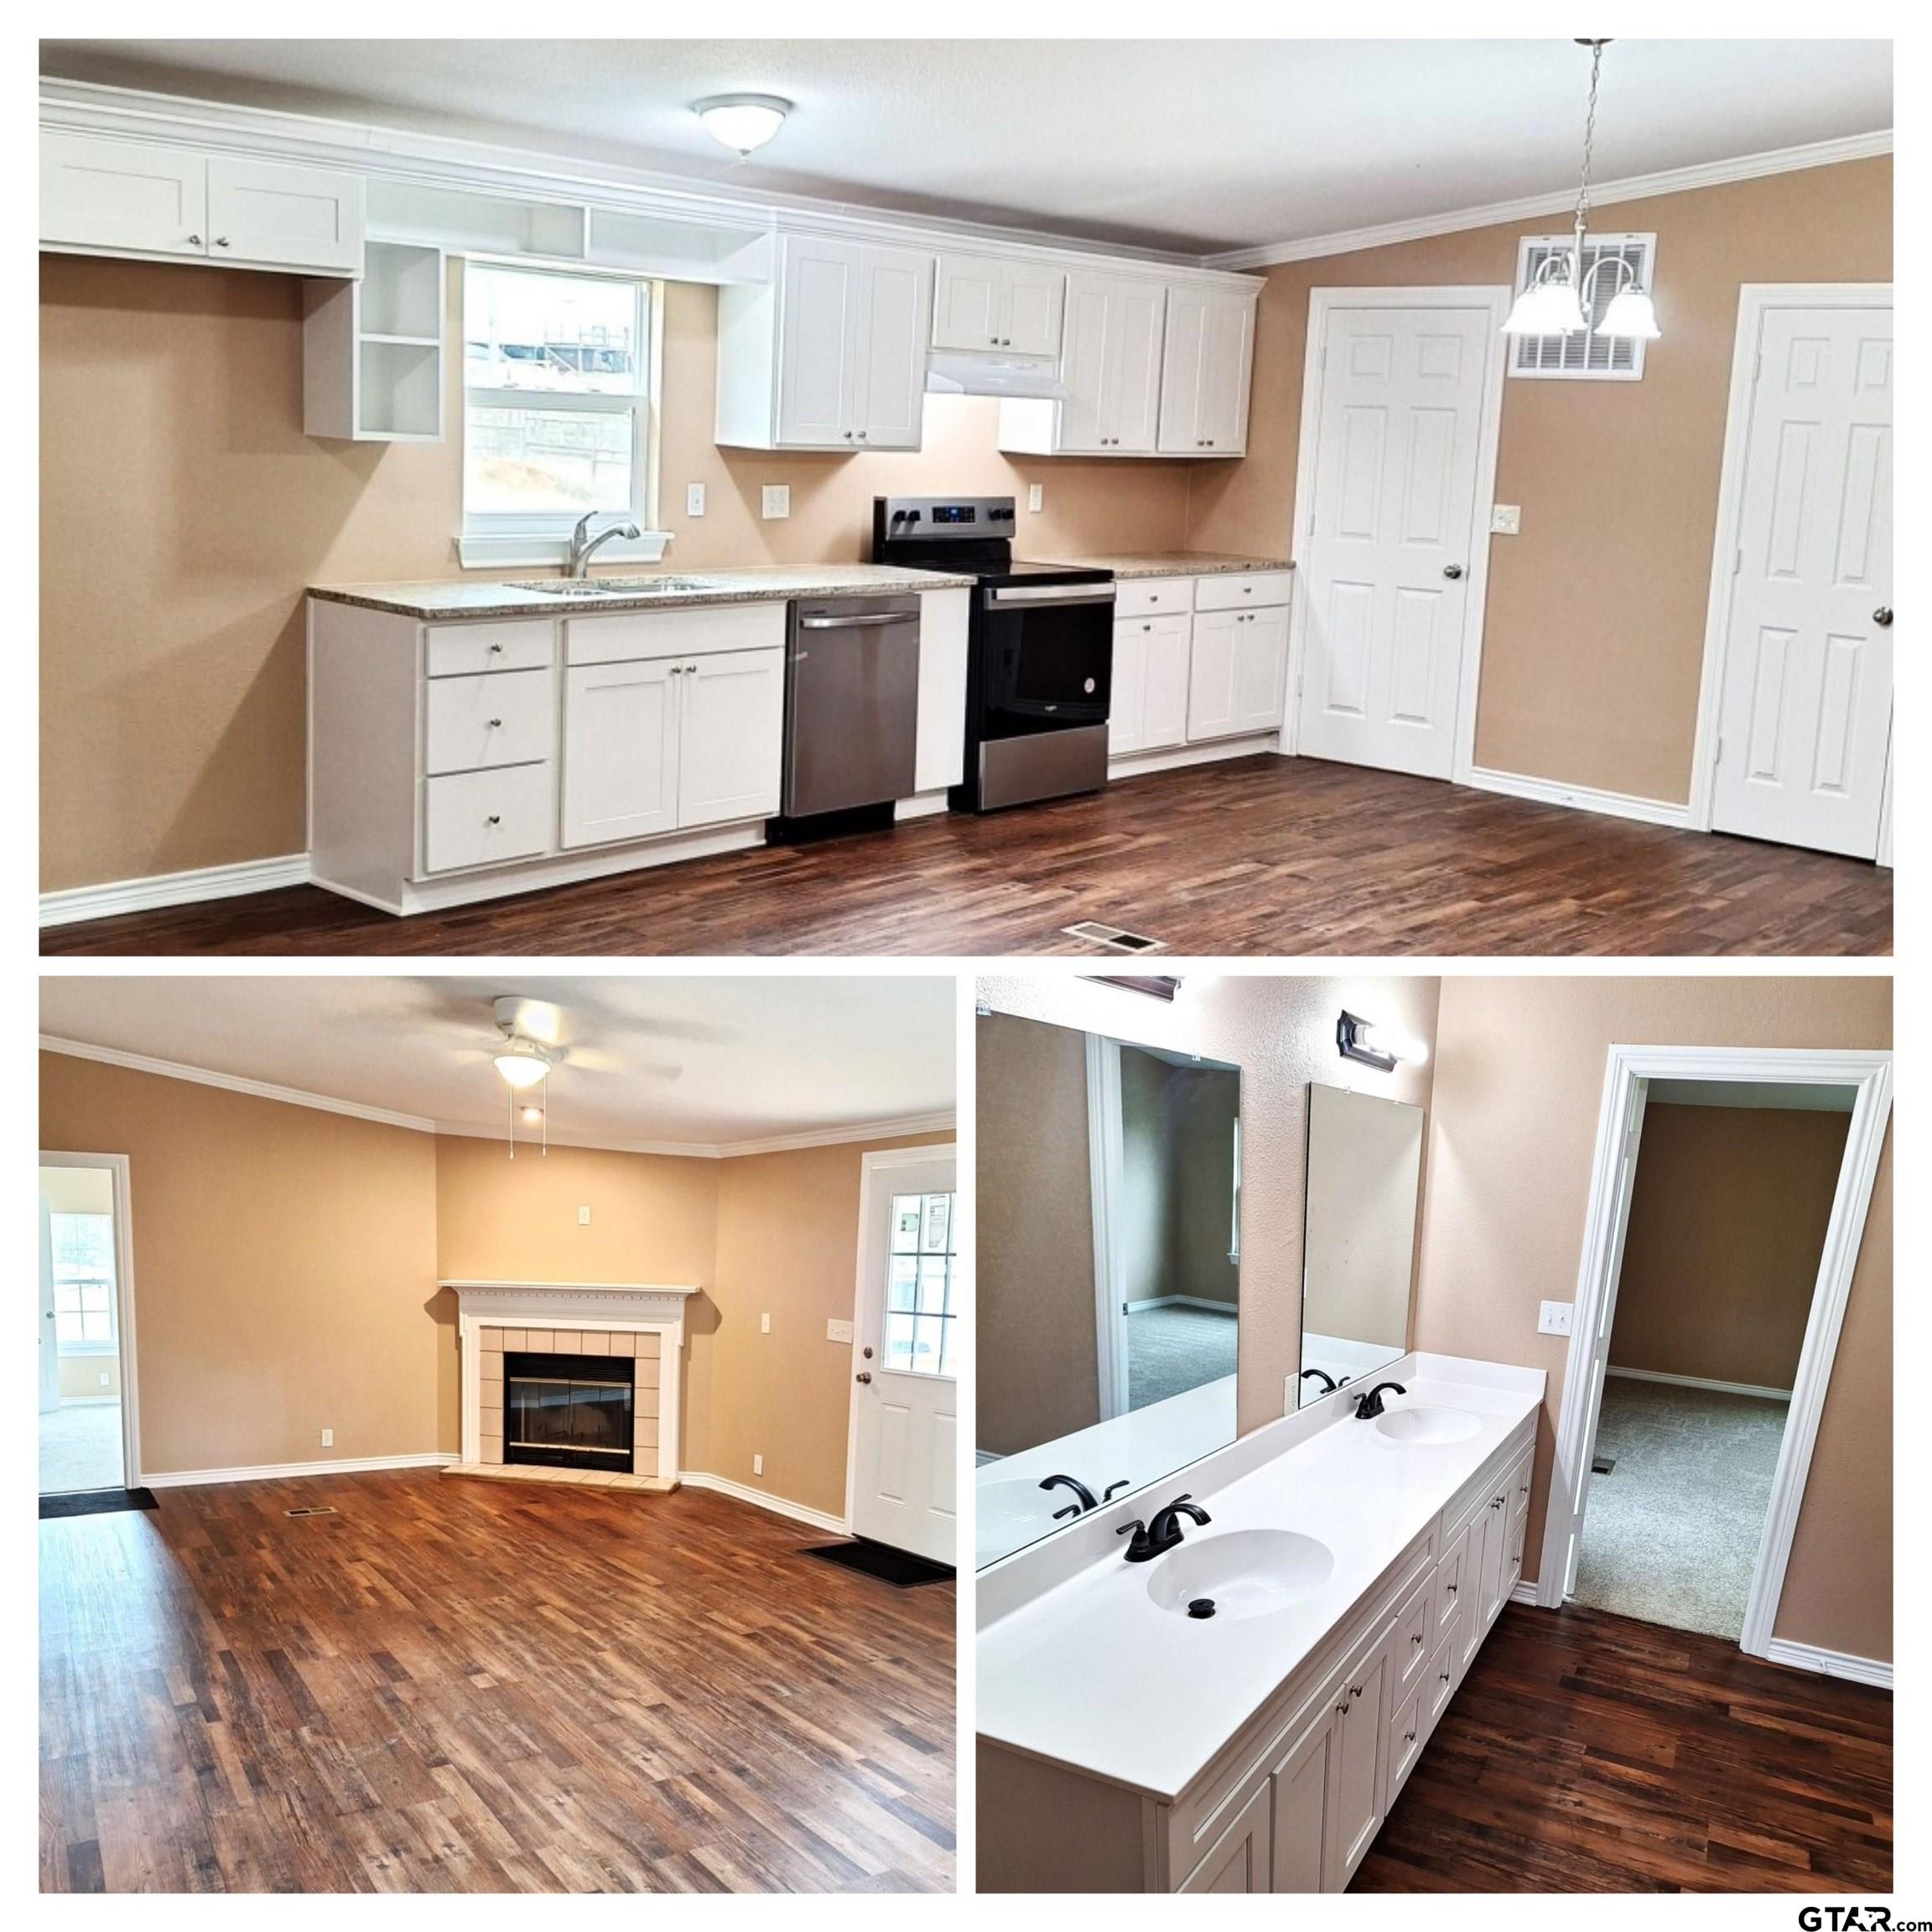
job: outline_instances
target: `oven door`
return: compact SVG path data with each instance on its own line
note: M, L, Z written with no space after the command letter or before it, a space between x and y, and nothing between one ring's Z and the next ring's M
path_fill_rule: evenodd
M1012 736L1106 722L1109 711L1114 589L1111 583L1093 584L991 586L980 593L982 735L987 738Z

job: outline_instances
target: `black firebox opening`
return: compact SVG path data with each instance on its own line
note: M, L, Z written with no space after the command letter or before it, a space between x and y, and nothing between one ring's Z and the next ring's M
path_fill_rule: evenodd
M634 1359L627 1357L511 1352L505 1355L504 1462L589 1470L609 1473L633 1473Z

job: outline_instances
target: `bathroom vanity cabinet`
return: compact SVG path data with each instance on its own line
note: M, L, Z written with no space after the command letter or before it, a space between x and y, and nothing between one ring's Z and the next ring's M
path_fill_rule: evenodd
M979 1883L982 1889L1337 1892L1347 1888L1521 1575L1535 1429L1533 1405L1343 1615L1197 1774L1171 1795L1135 1788L981 1737L979 1785Z

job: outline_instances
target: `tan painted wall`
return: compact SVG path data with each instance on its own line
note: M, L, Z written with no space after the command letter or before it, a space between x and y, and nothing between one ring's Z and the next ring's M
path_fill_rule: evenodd
M434 1140L425 1135L50 1053L40 1056L41 1140L49 1146L130 1156L143 1467L148 1473L324 1459L319 1430L334 1428L334 1455L351 1458L455 1448L454 1309L437 1289Z
M1885 281L1892 276L1892 167L1884 157L1610 206L1597 216L1602 230L1657 231L1656 291L1663 339L1652 345L1641 383L1506 381L1495 500L1522 506L1522 535L1493 538L1476 749L1478 765L1670 801L1686 800L1739 287L1744 282ZM1510 283L1519 235L1560 229L1555 216L1285 265L1270 271L1259 314L1249 457L1241 463L1202 465L1194 480L1187 531L1191 548L1267 553L1290 552L1309 290L1316 287Z
M1337 1011L1344 1007L1430 1045L1436 1036L1437 981L1425 976L1289 978L1190 975L1172 1005L1065 974L982 976L979 996L997 1011L1200 1054L1242 1068L1243 1174L1238 1426L1244 1433L1284 1414L1284 1383L1299 1370L1307 1083L1351 1084L1426 1107L1431 1102L1433 1061L1384 1076L1339 1060L1333 1040ZM986 1355L1003 1321L989 1300L996 1274L986 1218L1003 1150L1001 1124L982 1118L979 1149L980 1366L986 1380ZM1073 1131L1072 1119L1057 1135L1019 1134L1030 1156ZM1084 1111L1078 1120L1083 1156ZM1079 1200L1085 1203L1083 1157Z
M1574 1297L1607 1050L1611 1042L1877 1049L1891 1044L1892 984L1889 977L1450 977L1441 984L1414 1346L1545 1369L1550 1379L1540 1431L1524 1576L1534 1577L1540 1554L1549 1473L1567 1343L1535 1333L1539 1301ZM1890 1392L1892 1377L1888 1136L1800 1522L1777 1634L1871 1657L1892 1656Z
M1098 1422L1098 1407L1084 1036L1069 1024L1036 1025L998 1010L976 1021L977 1117L975 1205L977 1446L1010 1455ZM1007 1009L1007 999L989 997L994 1007Z
M1611 1365L1787 1390L1794 1385L1849 1125L1847 1113L1651 1104L1647 1107L1611 1343Z
M718 1164L718 1244L711 1296L714 1319L693 1337L692 1376L705 1393L702 1417L687 1434L689 1465L839 1516L844 1514L854 1348L826 1340L827 1321L854 1319L862 1161L868 1149L944 1144L953 1137L939 1134L737 1158ZM764 1474L752 1474L753 1455L764 1457ZM771 1315L771 1333L760 1332L763 1313Z
M44 880L46 890L292 853L304 845L303 589L312 582L454 577L461 496L460 436L439 445L342 444L308 439L302 428L301 284L296 277L46 255L41 258L41 565ZM1185 535L1187 465L1005 460L993 448L998 403L989 398L932 398L922 453L838 457L722 452L712 443L716 291L673 284L665 307L661 526L677 533L668 562L682 568L864 558L873 495L942 489L1021 496L1031 480L1046 484L1046 510L1021 522L1027 552L1176 547ZM761 522L758 491L766 481L791 486L791 518ZM708 485L708 516L684 517L684 485ZM449 421L460 423L460 357L450 357ZM460 270L450 276L450 340L460 340Z

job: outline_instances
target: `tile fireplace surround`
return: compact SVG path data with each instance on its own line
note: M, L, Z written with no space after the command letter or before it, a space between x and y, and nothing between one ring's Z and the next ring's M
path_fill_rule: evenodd
M680 1369L686 1301L699 1291L688 1285L444 1280L439 1285L457 1293L460 1308L461 1460L444 1471L448 1475L665 1491L678 1487L680 1467ZM636 1359L633 1474L603 1474L592 1471L505 1463L503 1446L504 1353L523 1352L629 1356Z

